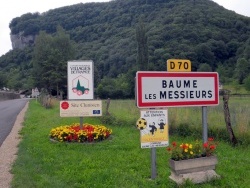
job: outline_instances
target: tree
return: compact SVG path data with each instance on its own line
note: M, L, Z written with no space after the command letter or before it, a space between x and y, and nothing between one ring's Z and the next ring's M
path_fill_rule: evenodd
M45 31L41 31L37 37L35 42L35 46L32 61L33 67L33 71L34 83L36 87L41 88L46 88L44 89L50 88L50 83L48 79L49 78L49 74L48 76L47 73L50 69L49 64L47 63L48 58L50 55L50 48L52 41L52 36L47 34Z
M248 74L249 76L250 66L250 61L248 61L244 58L239 58L237 61L235 71L235 76L237 79L239 84L243 84L243 80L247 77Z
M19 68L13 68L9 71L12 73L12 76L7 78L7 87L16 90L14 91L18 91L21 88L22 84L21 78L20 76L20 72Z
M5 87L6 87L6 77L2 71L0 71L0 88Z
M43 88L47 90L48 92L52 90L56 90L58 95L60 91L65 90L67 83L67 61L73 59L74 52L74 48L70 40L69 35L65 34L65 32L62 27L58 26L57 31L54 37L44 32L40 32L36 40L35 44L34 55L32 60L34 67L34 71L35 83L37 87Z
M244 86L247 91L250 91L250 75L247 75L249 76L245 79L244 80Z
M210 65L206 63L202 63L201 65L200 63L198 70L196 71L201 72L211 72L212 70L211 66Z
M214 54L211 49L207 44L201 43L203 44L199 44L196 48L195 51L197 54L197 59L199 63L205 63L209 65L213 70L215 67L215 58Z
M221 64L220 63L217 67L216 72L218 72L219 76L220 82L225 83L226 81L226 71L223 65Z
M138 70L142 70L140 71L147 70L148 68L148 58L149 60L148 53L148 49L147 38L146 34L145 25L140 20L139 24L136 29L136 33L137 47L137 60Z
M238 82L236 81L238 80L234 80L232 83L233 89L235 90L235 94L237 94L240 89L240 86Z
M64 29L60 26L59 27L58 25L56 34L53 38L51 49L51 55L49 61L50 64L53 64L54 69L53 70L53 74L51 74L51 79L54 87L52 88L56 89L58 95L60 90L62 93L62 91L66 92L67 80L67 61L72 60L74 56L74 47L70 39L69 35L65 33Z

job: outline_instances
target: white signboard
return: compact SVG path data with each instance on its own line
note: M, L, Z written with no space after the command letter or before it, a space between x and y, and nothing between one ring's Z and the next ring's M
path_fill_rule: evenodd
M63 117L87 117L102 116L102 101L100 100L90 100L82 101L76 100L78 101L60 101L60 116Z
M141 148L164 147L165 147L169 145L168 126L168 116L167 111L165 108L164 110L160 109L156 109L154 110L141 110L141 117L137 122L137 127L140 128L140 132Z
M36 97L38 97L40 93L39 92L38 88L34 88L36 89L32 89L32 93L31 96L35 98Z
M94 76L93 71L94 73L93 61L89 60L85 60L87 61L69 61L68 64L68 99L94 99Z
M210 106L219 104L219 82L218 73L214 72L160 72L144 71L140 71L136 73L137 101L137 106L140 108L172 107L177 106Z

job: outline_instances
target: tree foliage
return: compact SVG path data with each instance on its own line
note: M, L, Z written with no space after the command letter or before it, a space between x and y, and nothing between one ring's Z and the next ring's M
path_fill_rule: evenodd
M59 93L59 91L65 90L67 83L67 61L73 58L74 53L74 49L69 37L62 28L58 26L55 36L52 36L43 31L41 31L36 40L35 45L34 52L32 60L33 66L33 72L34 80L36 87L43 88L48 91L55 90Z
M250 91L250 74L248 77L244 79L244 86L247 91Z
M241 59L238 59L236 64L235 75L237 79L239 84L243 84L244 79L249 75L250 75L250 61L248 61L244 58L239 58Z
M6 74L13 70L13 79L21 83L15 85L22 88L30 86L34 83L43 87L53 88L64 83L63 79L57 80L64 76L65 66L60 62L65 62L70 59L83 60L93 60L95 68L95 87L98 88L101 83L104 89L108 87L102 83L107 79L114 80L121 75L129 78L130 98L134 92L134 74L140 61L141 70L166 71L166 60L171 59L189 59L192 63L192 71L196 71L208 64L210 71L220 70L221 83L231 82L236 78L241 85L249 73L248 63L237 62L243 57L249 63L250 41L250 18L243 16L227 10L210 0L202 0L196 1L182 0L114 0L106 3L93 3L79 4L55 9L42 13L28 13L13 19L10 23L11 34L18 34L22 33L24 37L28 35L36 35L37 39L34 45L22 50L12 50L0 58L0 71ZM71 56L65 55L68 51L66 46L59 42L59 47L55 47L57 42L53 42L59 35L57 25L63 26L65 37L75 43L75 54ZM58 60L63 67L57 69L54 65ZM43 67L39 63L46 65L46 72L42 73ZM14 88L14 83L7 80L7 84ZM44 38L44 43L38 38ZM36 73L31 77L31 71ZM243 69L247 71L242 74ZM118 79L121 83L123 79ZM38 76L42 76L42 80Z
M141 21L137 27L136 30L137 49L137 58L138 70L142 71L144 70L148 70L148 46L146 32L145 26Z

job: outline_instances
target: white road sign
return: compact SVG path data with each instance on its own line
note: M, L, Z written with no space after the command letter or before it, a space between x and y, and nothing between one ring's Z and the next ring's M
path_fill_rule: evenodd
M102 101L100 100L83 100L81 101L77 100L75 101L60 101L60 116L63 117L86 117L90 116L91 117L98 116L102 116Z
M93 61L89 60L85 60L87 61L69 61L68 64L68 99L94 99L94 80Z
M137 94L136 92L137 106L140 108L173 107L176 106L211 106L219 104L219 82L218 73L214 72L161 72L143 71L139 71L136 75L136 82Z

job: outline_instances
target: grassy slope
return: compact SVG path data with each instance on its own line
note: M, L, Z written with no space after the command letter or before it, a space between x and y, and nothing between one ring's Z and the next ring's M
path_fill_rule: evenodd
M134 188L141 187L176 187L174 183L169 180L170 171L168 167L168 162L169 156L164 148L157 148L157 177L154 181L150 179L151 173L150 149L141 149L140 146L139 132L134 125L106 126L113 129L113 135L112 139L96 144L72 144L51 142L48 136L51 129L60 125L64 125L79 121L79 118L59 118L59 108L45 110L35 101L31 101L23 128L21 132L23 139L19 146L18 157L13 167L14 178L12 182L12 187L35 187L40 188L49 187L98 187L96 188L110 187ZM250 164L250 146L241 146L233 148L223 141L219 144L217 153L219 161L217 172L223 178L206 184L198 185L187 184L182 187L240 187L244 188L250 186L250 173L247 164ZM175 140L180 142L185 141L193 141L193 138L185 138L170 136L170 142ZM93 124L100 124L99 118L84 118L84 121ZM116 107L125 106L117 103Z

